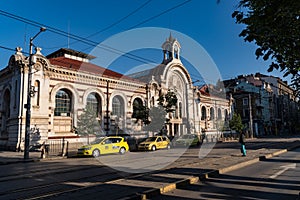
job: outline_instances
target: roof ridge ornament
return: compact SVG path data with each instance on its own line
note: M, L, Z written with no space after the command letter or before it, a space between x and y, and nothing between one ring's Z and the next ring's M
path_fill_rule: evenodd
M19 55L23 55L22 50L23 50L22 47L16 47L15 50L16 50L16 54Z
M42 55L41 50L43 49L39 47L36 47L35 49L36 51L37 56L38 55Z
M177 41L177 39L172 36L172 32L170 30L169 38L166 40L173 43L175 41Z

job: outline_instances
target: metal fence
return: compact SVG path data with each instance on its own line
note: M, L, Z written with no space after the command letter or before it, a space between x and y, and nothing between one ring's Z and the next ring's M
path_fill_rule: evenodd
M42 148L42 156L43 158L57 156L67 156L69 143L65 138L60 139L50 140L49 140L43 143Z

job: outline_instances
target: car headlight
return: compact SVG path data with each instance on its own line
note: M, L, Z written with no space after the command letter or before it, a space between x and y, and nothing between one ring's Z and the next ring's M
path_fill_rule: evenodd
M93 147L87 147L85 148L83 149L85 150L89 150Z

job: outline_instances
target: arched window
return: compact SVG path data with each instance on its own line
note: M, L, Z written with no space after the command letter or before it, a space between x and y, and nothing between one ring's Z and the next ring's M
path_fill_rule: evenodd
M124 102L121 96L115 96L112 101L112 115L116 115L118 117L123 117L124 115Z
M153 96L151 99L151 105L152 107L155 106L155 100Z
M101 114L101 101L99 95L95 93L90 93L87 98L87 100L86 107L90 108L94 112L97 117L99 117Z
M4 101L3 105L4 111L4 118L8 119L10 116L10 108L11 98L11 94L9 90L6 90L4 94L4 99L3 97Z
M214 109L212 106L210 109L210 120L214 120L215 118L215 114Z
M222 113L220 108L218 108L218 119L221 120L222 118Z
M204 106L202 106L201 111L201 120L205 120L207 117L206 111L206 107Z
M144 109L143 106L143 101L139 98L135 98L133 102L133 111L132 118L136 118L140 119L142 115Z
M174 57L177 59L179 59L179 48L176 44L174 47Z
M225 121L228 121L229 120L228 111L226 108L225 110L224 113L225 111L224 117L225 115Z
M8 126L7 125L8 119L10 118L10 114L11 94L9 90L7 90L4 92L3 101L3 109L1 115L2 120L0 122L0 128L1 128L0 132L0 136L3 136L8 134L7 129Z
M17 98L18 94L18 82L19 81L15 80L15 87L14 92L15 90L14 95L14 108L16 108L17 104L17 100L18 96Z
M55 116L70 116L71 110L71 104L72 106L71 98L71 94L68 90L64 89L60 89L56 94L55 99L55 113L54 111Z
M36 80L34 83L35 92L36 106L39 106L40 102L40 81Z
M179 102L179 118L182 118L182 102Z

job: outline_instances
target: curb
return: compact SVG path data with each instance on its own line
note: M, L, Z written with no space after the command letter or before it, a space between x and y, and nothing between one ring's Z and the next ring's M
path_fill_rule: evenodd
M31 158L27 160L21 159L9 161L0 161L0 165L7 165L11 164L24 163L35 162L39 162L49 160L54 160L65 159L68 157L50 157L46 158Z
M6 161L0 161L0 165L6 165L20 163L25 163L34 162L38 162L41 160L39 159L33 159L23 160L19 159L21 160Z
M190 184L194 184L198 182L200 180L199 177L192 176L192 177L187 178L176 182L174 183L169 184L163 187L156 189L151 189L147 191L140 195L140 196L142 200L146 200L147 198L155 196L155 195L164 193L169 192L176 189L176 188L186 186Z
M284 149L256 158L246 161L227 167L201 174L198 175L200 176L193 176L164 186L160 188L156 188L148 190L142 193L139 193L119 199L120 200L147 200L147 199L164 193L169 192L178 188L181 187L196 183L200 181L204 181L210 177L217 177L221 174L223 174L244 167L254 164L260 161L262 161L287 152L295 149L300 147L300 143L293 146L285 149ZM299 196L300 198L300 194L299 192Z

